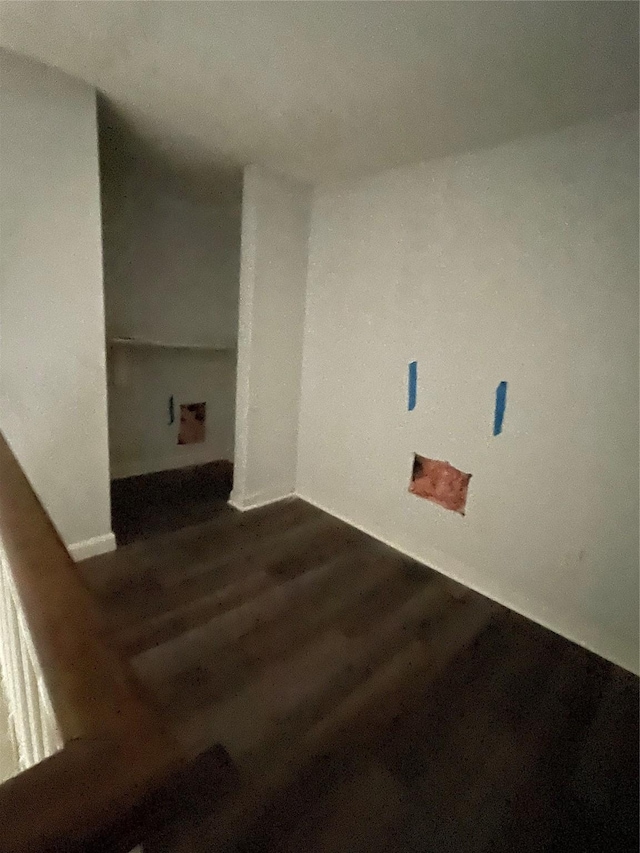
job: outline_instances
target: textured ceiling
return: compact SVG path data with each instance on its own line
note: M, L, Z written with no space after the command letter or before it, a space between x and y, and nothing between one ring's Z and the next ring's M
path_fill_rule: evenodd
M4 2L0 3L0 45L51 64L95 85L107 97L109 121L127 127L176 166L202 176L213 169L234 171L252 161L307 181L330 180L498 143L508 138L638 106L638 4L622 2L186 2Z

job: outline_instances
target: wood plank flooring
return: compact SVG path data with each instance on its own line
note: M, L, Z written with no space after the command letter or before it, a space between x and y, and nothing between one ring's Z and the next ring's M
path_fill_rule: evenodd
M226 509L204 523L134 543L82 564L85 576L102 603L115 637L151 700L156 703L187 750L195 755L213 743L222 742L240 768L240 784L200 820L149 842L146 852L183 853L208 850L325 853L372 851L457 851L637 851L637 679L552 633L451 582L302 501L292 500L244 514Z
M112 480L111 488L112 527L119 546L206 521L215 513L226 510L233 479L233 464L225 460L218 460L210 463Z

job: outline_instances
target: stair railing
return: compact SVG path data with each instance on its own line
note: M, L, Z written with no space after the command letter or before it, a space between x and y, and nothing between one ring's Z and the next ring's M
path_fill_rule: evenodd
M183 815L208 805L236 774L222 746L213 748L194 759L188 759L142 695L130 669L115 650L105 624L74 563L4 437L0 434L0 657L2 684L18 754L17 774L0 785L0 849L5 853L76 853L95 850L104 853L125 853Z

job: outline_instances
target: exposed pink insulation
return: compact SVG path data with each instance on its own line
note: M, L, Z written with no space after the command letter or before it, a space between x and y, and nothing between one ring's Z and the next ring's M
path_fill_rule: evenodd
M206 433L206 402L190 404L181 404L180 409L180 425L178 439L178 445L184 445L194 443L200 443L205 441Z
M449 462L430 459L415 454L413 470L409 491L414 494L431 501L445 508L464 515L466 504L469 481L472 475L461 471L453 466Z

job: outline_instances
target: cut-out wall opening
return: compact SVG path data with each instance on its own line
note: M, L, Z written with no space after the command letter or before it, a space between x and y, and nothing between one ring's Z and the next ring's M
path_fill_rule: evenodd
M435 460L415 454L409 488L409 492L437 504L446 509L465 515L469 481L472 475L459 470L446 461Z
M180 426L178 438L178 444L183 445L204 442L206 437L206 402L189 404L181 404L180 409Z

